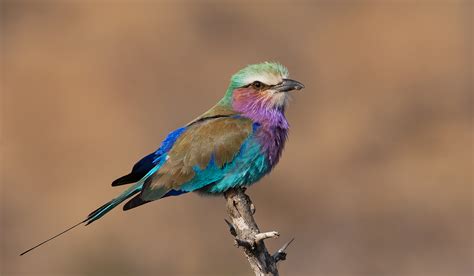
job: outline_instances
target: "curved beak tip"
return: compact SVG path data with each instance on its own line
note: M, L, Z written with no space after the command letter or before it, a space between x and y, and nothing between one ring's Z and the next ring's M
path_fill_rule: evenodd
M300 83L299 82L297 86L295 86L295 90L300 90L304 88L305 88L304 84Z
M306 87L302 84L302 83L295 80L289 79L284 79L283 82L276 88L281 92L287 92L295 90L300 90L304 88Z

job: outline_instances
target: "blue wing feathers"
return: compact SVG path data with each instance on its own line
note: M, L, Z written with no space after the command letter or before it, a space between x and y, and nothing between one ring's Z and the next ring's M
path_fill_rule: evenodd
M216 165L212 157L206 169L194 168L196 173L195 177L183 185L178 189L169 191L162 197L174 196L193 191L201 190L205 192L218 193L239 185L247 185L256 181L268 172L269 167L265 157L261 151L261 147L253 135L260 125L256 123L252 125L253 133L244 142L232 162L228 163L221 167ZM161 167L165 160L167 154L181 134L187 129L184 127L171 132L162 143L158 150L144 157L134 165L131 173L115 180L111 185L114 186L137 182L139 182L125 191L120 196L105 204L90 214L86 220L88 224L98 219L125 200L133 196L124 206L124 211L150 202L145 200L141 199L139 192L143 189L143 183Z
M138 182L141 179L161 161L162 156L168 152L179 137L185 129L184 127L176 130L170 133L162 143L159 149L153 153L146 156L136 163L133 167L132 171L128 174L119 178L112 182L112 186L116 186Z
M182 128L177 129L168 134L168 135L162 143L160 147L160 148L154 153L158 155L162 155L163 153L167 153L172 147L181 134L186 130L186 127L182 127Z
M117 186L136 182L138 181L146 175L148 171L150 171L155 165L154 161L158 157L155 153L151 153L143 158L134 165L131 173L128 174L119 178L112 182L112 186Z
M148 177L157 171L162 164L162 157L171 149L173 145L186 128L183 127L171 132L162 143L158 150L144 157L133 166L132 172L113 181L112 186L116 186L131 183L138 182L126 190L121 194L119 196L103 205L89 214L85 221L87 225L100 218L125 200L135 195L141 191L143 187L143 184ZM124 206L125 210L147 203L147 201L137 199L137 195ZM178 195L184 193L184 192L172 190L165 195L165 197Z

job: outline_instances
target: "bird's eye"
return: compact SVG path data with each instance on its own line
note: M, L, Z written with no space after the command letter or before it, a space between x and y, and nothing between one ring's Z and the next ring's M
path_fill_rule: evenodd
M252 86L257 89L261 89L263 87L263 83L260 82L260 81L256 81L252 83Z

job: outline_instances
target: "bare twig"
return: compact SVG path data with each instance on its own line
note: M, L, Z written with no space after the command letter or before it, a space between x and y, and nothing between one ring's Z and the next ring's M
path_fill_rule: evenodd
M270 231L272 232L259 233L255 235L255 243L257 243L265 239L272 238L277 238L279 237L279 233L275 231Z
M293 239L288 242L273 255L270 255L264 243L265 239L278 237L279 233L275 231L261 233L253 217L255 212L255 208L249 197L245 193L245 189L241 188L228 190L224 195L227 201L227 211L232 221L225 220L231 233L235 238L236 245L242 248L249 262L251 267L256 275L279 275L277 267L277 262L287 259L285 251Z
M290 244L294 241L294 238L292 238L292 239L282 246L272 257L274 258L275 262L281 261L282 260L286 260L287 253L285 251Z
M229 230L232 236L233 235L235 238L237 235L237 234L234 226L226 219L224 219L228 226L229 226Z

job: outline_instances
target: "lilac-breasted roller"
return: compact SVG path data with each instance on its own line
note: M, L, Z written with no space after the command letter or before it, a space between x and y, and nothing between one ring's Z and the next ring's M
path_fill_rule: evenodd
M117 197L108 202L91 213L83 221L55 236L22 253L22 255L56 237L83 223L87 225L97 220L124 201L128 200L123 207L125 211L158 199L190 192L197 192L207 194L221 194L231 188L248 186L256 182L271 171L279 160L288 134L289 126L284 114L288 99L288 92L305 88L302 83L289 79L289 72L283 65L273 62L265 62L245 67L232 76L230 84L223 98L212 108L183 127L169 133L158 149L137 162L130 173L113 181L112 186L118 186L128 184L133 184Z

